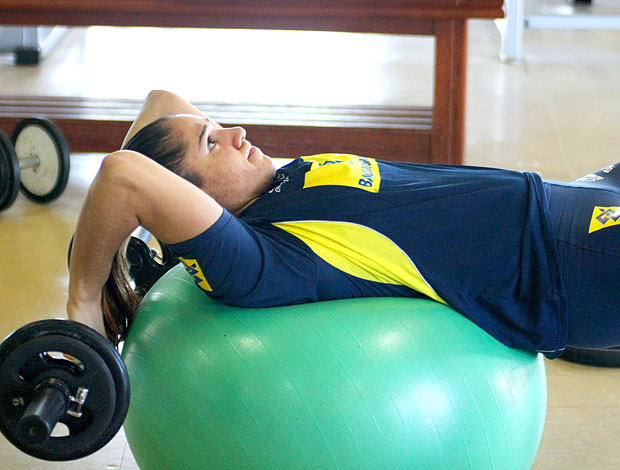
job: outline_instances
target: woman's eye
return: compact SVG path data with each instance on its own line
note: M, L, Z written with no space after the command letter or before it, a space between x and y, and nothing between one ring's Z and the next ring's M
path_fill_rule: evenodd
M208 137L207 140L207 144L208 150L212 150L215 147L216 143L215 141L210 138L212 137Z

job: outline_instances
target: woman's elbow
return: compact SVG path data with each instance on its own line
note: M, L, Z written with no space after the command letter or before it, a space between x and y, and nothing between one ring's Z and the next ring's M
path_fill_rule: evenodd
M137 178L136 166L139 165L139 159L147 158L136 152L123 150L114 152L104 157L96 178L99 184L104 183L107 187L111 186L130 185L132 180Z
M145 106L148 106L153 109L158 109L163 114L169 114L169 111L174 109L182 99L180 96L172 92L164 90L157 89L149 92L145 101Z

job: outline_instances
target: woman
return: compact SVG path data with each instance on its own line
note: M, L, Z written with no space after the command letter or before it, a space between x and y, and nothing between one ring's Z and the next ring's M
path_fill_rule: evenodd
M77 228L72 256L68 316L106 333L115 344L123 340L139 301L130 289L120 246L138 225L144 226L179 255L201 289L221 301L243 306L270 306L351 297L382 296L425 296L450 305L509 346L539 351L555 358L567 345L582 347L610 347L620 344L619 312L608 292L620 278L617 260L620 249L618 170L610 166L583 182L571 184L543 182L538 175L489 169L380 162L358 156L331 154L300 158L276 172L271 158L249 143L242 128L224 129L201 114L191 104L168 92L153 92L129 132L123 150L107 157L89 192Z
M186 178L180 178L175 174L141 154L128 151L116 152L106 157L98 174L89 191L78 222L73 245L70 270L71 274L67 307L69 318L87 324L102 334L106 332L102 316L102 307L107 316L125 315L125 310L119 312L120 299L131 298L131 288L126 282L126 271L107 282L115 253L138 225L146 227L164 243L172 243L193 237L210 227L222 215L222 206L234 211L261 192L275 172L271 159L255 150L251 163L247 158L248 143L243 143L243 153L237 147L245 141L243 129L222 130L216 123L207 122L219 141L225 152L216 151L222 158L209 160L206 168L201 168L212 141L198 139L207 123L206 118L188 102L171 93L156 91L149 95L138 117L129 130L124 145L143 127L161 117L174 113L188 113L179 117L180 125L173 131L162 122L159 130L170 131L158 141L146 138L144 145L151 145L146 151L160 151L162 164ZM236 160L235 168L247 184L246 190L238 184L222 185L221 205L191 182L200 183L197 178L217 178L229 183L231 176L227 165ZM115 337L126 332L127 324L121 320L118 326L113 326L107 337ZM192 152L192 160L184 164L183 151ZM129 316L138 304L135 298L127 307ZM120 289L107 289L102 298L103 287L118 284ZM183 143L182 138L191 131L194 138ZM125 263L120 260L114 266L119 269ZM150 128L157 134L156 125Z

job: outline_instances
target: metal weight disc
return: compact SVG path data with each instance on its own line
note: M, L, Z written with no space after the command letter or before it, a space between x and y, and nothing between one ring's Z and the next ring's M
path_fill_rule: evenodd
M68 144L58 127L49 120L42 118L29 118L20 122L13 132L13 141L17 158L21 162L34 158L39 160L39 164L32 168L22 168L21 173L21 188L25 195L36 202L47 202L53 200L62 194L67 184L70 170L70 160Z
M12 143L6 134L0 131L0 211L11 206L15 199L19 188L20 172L17 158Z
M127 371L121 358L110 342L93 330L81 324L66 320L43 320L25 326L8 337L0 346L0 430L10 442L29 455L46 460L61 461L82 458L100 449L114 437L125 419L129 404L129 383ZM35 386L51 377L66 384L74 397L79 387L88 388L88 395L82 409L82 417L77 418L64 413L50 438L40 444L33 444L22 439L17 431L17 424L31 400Z

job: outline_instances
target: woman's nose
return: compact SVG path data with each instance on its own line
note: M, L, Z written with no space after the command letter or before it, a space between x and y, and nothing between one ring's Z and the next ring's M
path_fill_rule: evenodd
M245 129L241 127L234 127L230 128L226 128L218 129L218 135L217 137L219 140L229 144L238 149L242 147L244 140L245 142L246 133Z

